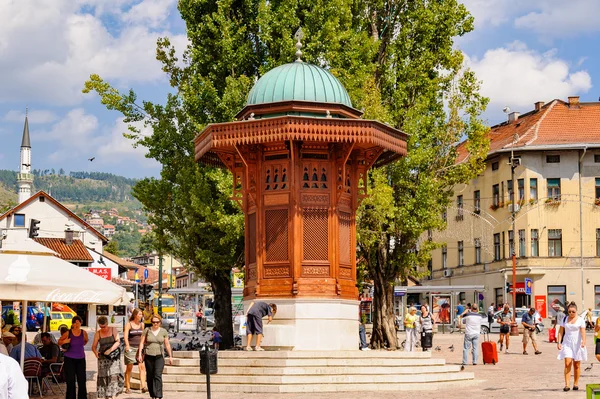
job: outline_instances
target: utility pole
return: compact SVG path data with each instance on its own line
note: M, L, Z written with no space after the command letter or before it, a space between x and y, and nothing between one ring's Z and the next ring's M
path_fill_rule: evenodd
M512 229L513 233L512 246L512 306L513 310L512 316L513 320L511 327L510 336L519 336L518 328L516 321L516 267L517 263L516 258L516 241L517 237L516 226L516 196L515 171L516 167L520 164L520 159L514 158L514 146L518 140L518 136L516 133L513 137L513 141L511 149L510 165L511 169L512 193L512 213L511 211L512 219Z
M163 272L163 260L162 253L159 253L159 270L158 291L158 313L162 318L162 284L163 276L162 278Z

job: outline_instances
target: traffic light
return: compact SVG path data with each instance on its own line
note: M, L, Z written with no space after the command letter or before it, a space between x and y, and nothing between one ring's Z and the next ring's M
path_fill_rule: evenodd
M511 285L509 282L505 282L505 291L508 293L512 292L511 291L512 286Z
M139 294L145 303L146 302L150 302L151 300L153 286L149 284L140 284L139 287Z
M40 224L40 221L35 219L31 219L30 222L29 234L29 238L34 238L38 236L39 234L39 229L38 225Z

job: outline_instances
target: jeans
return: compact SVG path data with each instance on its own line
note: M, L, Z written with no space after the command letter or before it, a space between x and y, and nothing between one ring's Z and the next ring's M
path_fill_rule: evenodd
M411 352L415 350L416 345L417 341L417 333L416 328L408 328L407 326L406 331L406 341L404 350L407 352Z
M146 368L146 376L150 397L155 398L163 398L162 385L162 376L164 368L164 359L162 355L154 356L149 355L145 355L144 361Z
M478 348L479 334L475 335L466 335L465 333L464 341L463 354L463 358L462 363L463 365L467 364L468 360L468 353L472 345L472 356L473 364L477 364L479 351Z
M66 399L73 399L77 398L82 399L87 399L86 378L86 359L74 359L65 356L63 367L66 383Z
M359 324L359 331L360 345L360 349L365 348L368 346L366 340L366 333L364 325L362 324L363 323Z

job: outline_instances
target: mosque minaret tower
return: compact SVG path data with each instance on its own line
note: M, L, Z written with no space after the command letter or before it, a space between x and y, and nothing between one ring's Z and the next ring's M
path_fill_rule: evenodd
M17 176L18 198L19 203L22 203L31 197L33 182L33 175L31 172L31 152L30 137L28 123L28 116L26 112L25 121L20 152L20 165L19 172Z

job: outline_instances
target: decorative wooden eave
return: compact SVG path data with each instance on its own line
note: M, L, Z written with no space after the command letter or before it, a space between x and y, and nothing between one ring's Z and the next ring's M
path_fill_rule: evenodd
M234 152L236 146L285 141L308 141L334 143L355 143L362 146L378 146L387 152L393 152L396 156L389 155L385 157L386 163L407 154L407 134L382 123L373 120L330 118L323 118L300 116L283 116L271 118L239 121L208 125L195 139L195 160L204 163L219 166L218 157L211 151ZM384 163L376 162L380 166Z
M306 101L291 100L277 102L248 105L243 108L235 117L239 120L247 119L253 114L257 119L262 115L290 113L289 112L316 114L321 114L326 115L327 111L332 115L339 115L345 118L355 119L361 117L363 112L343 104L335 103L316 102Z

